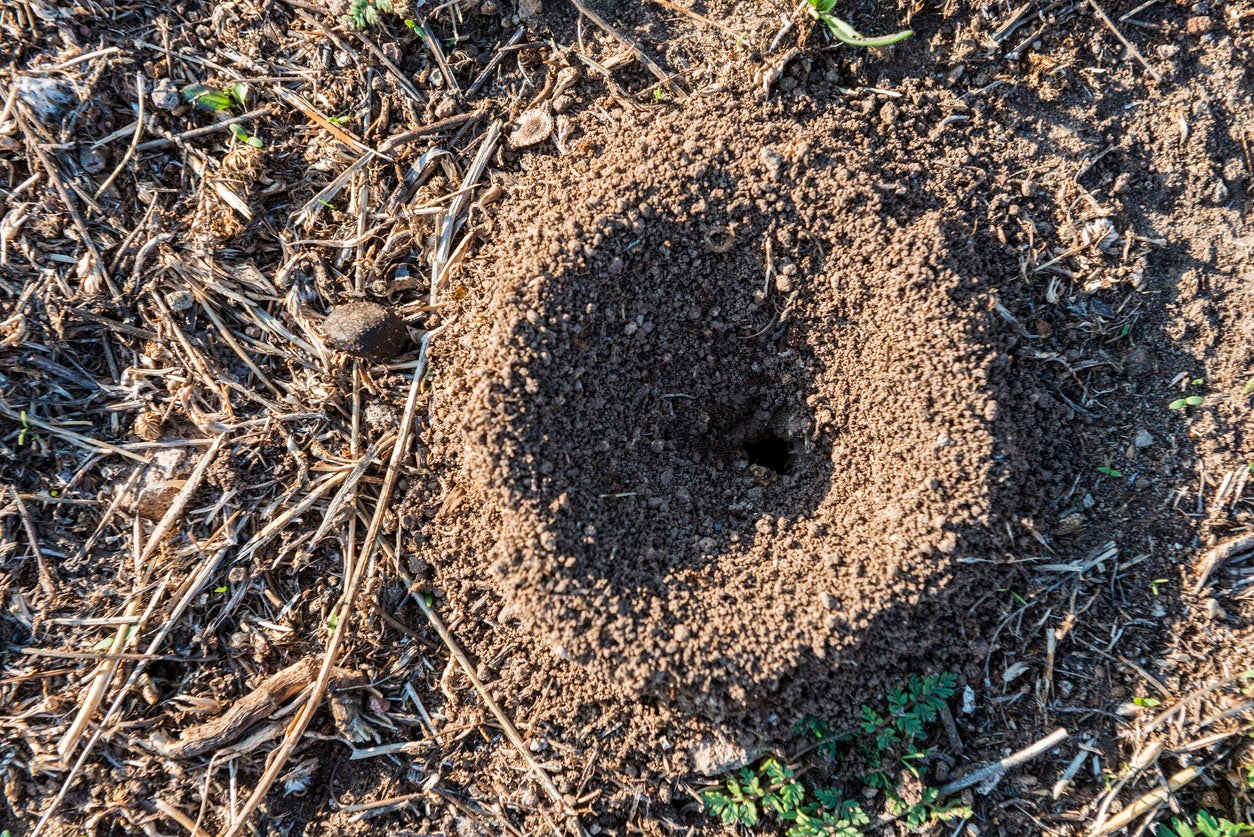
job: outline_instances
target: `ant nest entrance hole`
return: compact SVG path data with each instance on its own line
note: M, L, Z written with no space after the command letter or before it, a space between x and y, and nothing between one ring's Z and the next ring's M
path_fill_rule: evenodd
M779 436L773 431L767 431L765 434L745 442L743 449L750 465L766 469L777 475L790 474L793 463L793 442Z

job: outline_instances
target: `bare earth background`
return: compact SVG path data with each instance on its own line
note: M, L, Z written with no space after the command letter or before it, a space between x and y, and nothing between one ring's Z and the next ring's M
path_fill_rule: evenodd
M864 33L916 32L890 50L835 46L802 7L780 3L457 0L398 6L365 31L345 22L350 9L297 2L10 2L0 9L0 827L16 834L721 834L696 795L719 772L799 747L791 726L808 713L845 725L911 674L957 673L960 696L925 777L936 785L1066 728L1070 737L983 792L963 791L974 815L935 833L1082 835L1182 770L1195 778L1130 826L1198 807L1252 821L1249 669L1254 655L1254 6L1247 2L846 2L837 11ZM321 324L336 304L380 301L410 327L396 358L379 364L336 352ZM222 111L187 103L187 84L238 92ZM904 833L889 817L874 833Z

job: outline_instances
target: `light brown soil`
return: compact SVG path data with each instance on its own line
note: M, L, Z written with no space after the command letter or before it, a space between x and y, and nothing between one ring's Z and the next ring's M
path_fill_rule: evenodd
M134 67L85 61L73 115L38 117L26 80L95 46L56 17L0 13L0 93L26 90L20 127L0 130L0 384L9 428L0 461L0 828L26 834L57 794L67 766L55 755L98 664L100 627L135 602L161 604L128 651L144 649L172 606L154 587L184 590L211 555L212 575L50 821L50 834L174 832L168 809L219 831L264 769L273 741L262 737L223 763L172 757L153 742L195 727L300 660L320 660L382 481L387 447L355 497L328 511L335 489L257 547L238 551L328 474L351 471L365 448L391 436L404 409L417 346L390 369L355 365L332 353L317 324L336 304L375 299L430 333L430 366L419 403L416 449L402 464L338 666L367 679L354 725L321 712L254 820L266 833L550 833L564 820L413 601L425 594L589 833L720 833L694 790L713 774L798 745L791 726L806 713L849 724L909 674L956 671L951 735L929 742L947 755L925 767L934 785L1066 727L1072 738L979 796L966 834L1082 834L1103 809L1112 813L1185 766L1206 767L1178 804L1249 816L1248 697L1233 678L1254 659L1251 559L1242 554L1200 582L1196 564L1208 547L1248 534L1254 522L1254 8L1249 3L849 3L843 11L864 32L910 24L917 34L891 51L827 45L806 15L776 38L787 5L710 2L692 8L747 35L743 47L717 27L647 4L589 4L670 74L683 97L565 3L460 3L428 19L464 92L451 94L419 38L393 19L365 36L301 2L264 8L176 8L173 48L281 81L396 162L367 158L361 176L328 200L318 192L359 157L274 94L263 98L266 149L221 151L221 135L140 150L97 213L86 200L120 162L129 138L92 143L134 120ZM143 516L133 500L107 512L135 465L22 423L21 412L108 444L229 442L141 584L134 554L171 500ZM554 138L492 154L466 227L475 237L433 295L425 277L435 246L429 208L451 205L489 120L556 110ZM133 5L100 37L132 45L148 79L206 80L195 60L171 63L160 10ZM84 268L80 223L68 211L34 146L74 185L72 201L113 271L104 284ZM218 118L151 105L144 137L169 136ZM465 92L521 24L523 42L473 94ZM1104 797L1148 745L1163 745L1152 769ZM437 145L453 152L417 179L409 167ZM173 495L197 460L180 455L162 490ZM1050 790L1079 752L1084 766L1059 794ZM423 107L377 58L402 66ZM387 143L434 122L430 141ZM350 761L351 749L409 743ZM247 219L223 197L222 184L251 210Z

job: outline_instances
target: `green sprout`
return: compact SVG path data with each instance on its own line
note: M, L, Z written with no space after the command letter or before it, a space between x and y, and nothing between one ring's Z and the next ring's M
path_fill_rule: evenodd
M1251 378L1245 385L1242 390L1242 395L1246 396L1254 394L1254 378Z
M1118 478L1122 477L1122 473L1115 469L1103 466L1098 468L1098 472L1108 476Z
M1153 708L1159 706L1160 702L1158 699L1150 697L1134 697L1133 702L1135 705L1146 708Z
M1183 410L1189 407L1201 406L1204 402L1204 397L1195 395L1184 398L1177 399L1173 401L1168 405L1168 409L1175 410Z
M378 24L380 17L379 12L389 13L393 11L392 0L352 0L347 17L350 22L359 29L365 30Z
M904 40L913 34L912 30L905 30L886 36L875 38L864 37L846 22L832 13L838 0L808 0L810 12L814 19L825 24L836 39L850 46L869 48L877 48L891 46Z
M20 428L17 445L20 447L24 446L28 435L37 438L36 434L31 433L26 410L21 410L20 414L21 430Z
M1163 578L1150 580L1151 591L1154 596L1158 596L1160 592L1160 585L1164 585L1168 583L1170 579Z
M185 101L200 109L215 112L223 111L235 106L246 106L251 92L249 84L237 82L218 90L205 84L190 84L181 89L181 94Z
M254 148L260 149L264 147L264 143L260 138L250 135L243 127L236 123L231 123L228 127L234 138Z

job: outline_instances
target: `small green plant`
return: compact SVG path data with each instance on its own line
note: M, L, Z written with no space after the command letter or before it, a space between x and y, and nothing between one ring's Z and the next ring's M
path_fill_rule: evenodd
M1184 398L1177 399L1168 404L1168 409L1175 410L1183 410L1188 407L1199 406L1204 403L1204 397L1195 395Z
M1150 697L1138 697L1133 698L1134 705L1146 708L1152 708L1157 707L1161 704L1158 699Z
M909 830L918 831L933 823L970 816L970 807L957 802L942 802L939 791L923 784L921 765L931 751L917 745L931 723L935 723L955 689L957 676L949 673L927 678L911 677L905 688L886 695L887 712L882 714L864 704L859 725L850 730L835 730L827 720L804 716L793 729L810 744L802 753L815 755L821 763L807 768L830 767L848 760L857 778L828 787L808 787L797 780L797 770L775 758L765 758L755 767L746 767L719 785L700 794L710 813L729 825L755 826L769 816L786 829L786 837L861 837L872 820L859 800L881 794L889 815L899 819ZM898 782L907 773L922 786L908 801Z
M32 432L27 416L27 412L23 409L20 413L20 418L21 428L19 432L17 444L22 448L25 444L28 436L37 440L38 435Z
M1204 809L1200 809L1193 823L1176 817L1172 818L1171 825L1159 824L1155 832L1155 837L1244 837L1254 832L1254 824L1232 821L1222 818L1216 818Z
M1170 579L1162 578L1150 580L1150 584L1152 595L1157 596L1160 594L1160 587L1168 583Z
M347 16L348 20L359 29L365 30L378 24L380 17L380 12L392 14L393 8L392 0L352 0Z
M1242 395L1246 396L1254 394L1254 378L1251 378L1245 385L1242 390Z
M832 13L838 0L808 0L811 15L818 21L824 23L835 38L843 43L856 47L871 48L887 47L905 40L913 34L912 30L905 30L886 36L875 38L866 38L846 22Z
M243 127L236 123L232 123L228 126L231 133L235 139L248 145L251 147L259 149L264 147L264 143L260 138L250 135Z
M1121 472L1112 468L1103 466L1098 468L1098 472L1108 476L1118 478L1122 477Z
M249 85L238 81L218 90L205 84L190 84L181 89L181 94L185 101L200 109L215 112L223 111L235 106L247 106L251 91Z

